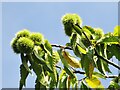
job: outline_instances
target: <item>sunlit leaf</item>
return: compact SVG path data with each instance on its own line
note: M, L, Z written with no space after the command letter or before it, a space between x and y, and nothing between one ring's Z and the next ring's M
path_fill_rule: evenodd
M97 43L101 43L112 44L119 44L120 42L120 40L118 36L109 35L111 36L106 36L97 41Z
M52 54L52 47L48 40L45 40L45 46L48 51Z
M79 51L80 52L84 54L88 53L86 51L86 50L81 47L82 46L77 45L77 47Z
M59 76L59 80L63 79L62 78L62 76L66 75L66 71L63 69L62 68L60 75Z
M118 25L116 26L115 26L113 34L115 35L113 36L120 36L120 26Z
M91 77L93 78L88 79L90 78L86 78L85 80L89 87L94 88L98 88L101 84L100 80L97 78L93 76Z
M100 78L107 79L104 77L106 76L98 72L93 72L93 75L98 78Z

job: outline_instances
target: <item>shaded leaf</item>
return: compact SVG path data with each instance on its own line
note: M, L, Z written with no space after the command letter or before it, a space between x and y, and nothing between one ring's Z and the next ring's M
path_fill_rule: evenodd
M74 48L76 46L77 38L78 38L76 33L73 33L71 37L70 38L70 42L72 47Z
M71 78L75 78L75 76L73 72L68 68L65 66L64 65L64 69L68 75L70 75Z
M39 56L35 51L32 55L32 57L36 63L41 64L45 69L51 73L53 73L53 71L49 64L47 63L49 62L47 62L43 59L40 57Z
M63 88L66 89L68 88L68 83L67 76L63 76L61 80L59 82L59 86L60 90L63 90Z
M81 36L82 35L82 31L77 25L73 25L74 30Z
M28 61L26 56L23 56L25 55L21 53L21 57L22 63L27 71L32 74L31 69L30 71L29 67L27 63Z
M110 84L108 88L111 89L120 89L120 85L117 83L113 81L110 81Z
M83 80L81 83L81 88L80 86L81 90L91 90L85 83Z
M81 59L81 65L83 69L84 69L87 76L87 77L91 78L94 68L94 64L93 55L93 50L90 50L86 53L88 54L84 54Z
M22 63L20 66L20 78L21 76L20 81L19 90L22 90L23 86L27 85L26 84L26 78L27 78L29 73L26 69Z
M113 55L120 61L120 54L119 56L120 50L120 46L118 45L112 44L114 45L109 45L108 48L109 52Z
M46 86L42 85L38 80L37 78L35 86L35 90L47 90Z

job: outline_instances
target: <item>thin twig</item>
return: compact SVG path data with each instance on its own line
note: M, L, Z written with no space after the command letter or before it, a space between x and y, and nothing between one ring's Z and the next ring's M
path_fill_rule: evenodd
M105 78L115 78L119 76L117 75L108 75L110 76L105 76Z
M55 67L61 69L59 70L63 69L61 67L56 65Z
M119 66L116 64L107 59L102 56L100 56L97 52L95 48L95 52L96 56L100 58L109 64L112 65L120 70L120 66ZM52 47L57 47L67 49L72 50L72 48L70 47L60 45L54 44L52 44Z
M77 71L73 71L73 73L85 74L85 72Z
M57 47L63 49L67 49L72 50L72 48L70 47L60 45L54 44L50 45L53 47Z
M120 70L120 66L119 66L116 64L107 59L102 56L100 56L97 52L95 48L95 53L98 58L100 58L106 62L112 65Z

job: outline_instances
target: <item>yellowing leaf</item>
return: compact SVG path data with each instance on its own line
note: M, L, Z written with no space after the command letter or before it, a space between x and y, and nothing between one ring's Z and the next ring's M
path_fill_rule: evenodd
M114 36L120 36L120 25L117 25L114 29L114 34L113 32Z
M75 68L80 68L81 66L81 65L78 60L69 54L69 53L65 51L61 52L63 53L63 57L64 57L68 64Z
M91 79L94 69L93 63L90 63L89 66L89 76Z
M90 78L87 78L85 79L87 84L89 85L87 86L90 86L92 88L98 88L101 84L101 83L98 78L96 78L93 74L92 78L88 79Z

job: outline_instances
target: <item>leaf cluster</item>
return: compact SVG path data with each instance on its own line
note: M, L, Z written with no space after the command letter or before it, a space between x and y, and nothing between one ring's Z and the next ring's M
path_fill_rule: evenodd
M120 50L120 26L115 27L113 32L109 32L105 34L101 28L94 28L88 25L82 26L82 20L80 16L76 14L72 14L68 13L69 14L65 14L62 18L62 21L65 33L69 38L69 40L66 44L65 46L61 46L51 45L48 40L44 39L43 35L40 33L30 33L29 30L23 30L17 33L15 38L12 41L11 45L14 52L21 55L21 59L22 63L20 67L21 78L20 81L20 90L25 86L26 80L29 74L35 73L37 77L35 83L36 83L35 88L36 90L51 88L49 89L60 88L60 89L67 88L79 88L83 89L98 88L96 89L104 88L100 80L100 78L104 79L109 78L108 74L112 74L112 72L110 69L110 65L111 65L120 70L120 67L111 60L114 55L119 62L120 60L120 54L119 56ZM118 74L110 83L109 87L109 89L113 88L117 89L120 88L120 78ZM76 74L78 73L84 75L84 78L79 79ZM53 46L58 47L60 48L56 51L52 48ZM65 50L67 49L72 50L74 55L70 54L70 52ZM83 70L81 71L76 71L78 70ZM57 62L62 61L59 63ZM61 64L60 66L58 65Z

